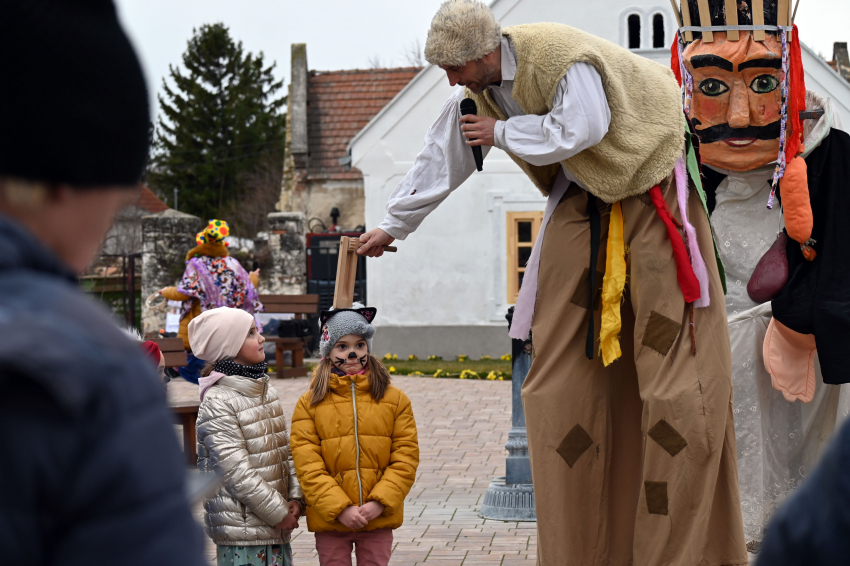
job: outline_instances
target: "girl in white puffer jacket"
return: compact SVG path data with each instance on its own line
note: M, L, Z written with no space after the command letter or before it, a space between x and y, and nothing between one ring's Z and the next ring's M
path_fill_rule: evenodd
M217 546L217 562L219 566L291 566L290 532L296 527L303 507L303 496L296 475L289 446L289 434L284 414L275 388L269 384L262 344L265 340L257 331L253 316L243 310L224 307L206 311L191 321L188 329L189 341L196 356L207 361L200 382L201 403L197 424L199 467L203 470L216 470L223 478L223 485L219 492L205 502L205 530Z

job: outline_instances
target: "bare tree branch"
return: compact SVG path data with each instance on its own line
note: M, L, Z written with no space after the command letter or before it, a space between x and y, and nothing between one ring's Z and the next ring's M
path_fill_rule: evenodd
M415 67L421 67L425 66L425 62L423 54L423 50L419 39L417 38L405 48L403 55L405 60L408 64L408 66Z

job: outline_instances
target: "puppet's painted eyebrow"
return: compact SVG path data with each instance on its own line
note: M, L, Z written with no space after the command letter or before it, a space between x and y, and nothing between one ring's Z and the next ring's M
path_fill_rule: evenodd
M716 67L730 72L733 71L733 64L729 61L716 55L710 54L705 55L694 55L690 60L692 68L711 67Z
M781 69L781 58L761 58L747 61L738 64L738 70L741 71L750 68L766 68Z

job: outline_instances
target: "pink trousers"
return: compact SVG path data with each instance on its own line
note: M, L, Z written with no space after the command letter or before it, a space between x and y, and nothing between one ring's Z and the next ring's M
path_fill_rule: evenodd
M320 532L315 534L316 547L318 554L320 566L352 566L351 555L353 545L356 556L357 566L388 566L391 557L393 537L392 529L386 528L363 532Z

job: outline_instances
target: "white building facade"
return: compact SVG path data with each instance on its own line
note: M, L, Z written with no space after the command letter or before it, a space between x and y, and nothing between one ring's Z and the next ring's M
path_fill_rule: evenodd
M504 152L493 147L485 160L482 172L476 172L425 220L419 229L398 245L399 252L368 261L368 303L378 309L375 354L438 355L448 359L460 354L498 356L510 351L505 314L515 300L517 284L546 200ZM350 142L351 165L363 171L367 228L376 227L384 217L386 200L412 165L423 144L424 136L453 90L440 68L428 65ZM670 49L676 26L671 6L655 0L597 0L590 2L535 0L495 0L490 7L503 26L544 21L565 23L617 43L668 67L670 60ZM807 87L833 99L846 121L850 118L850 85L807 47L802 51Z

